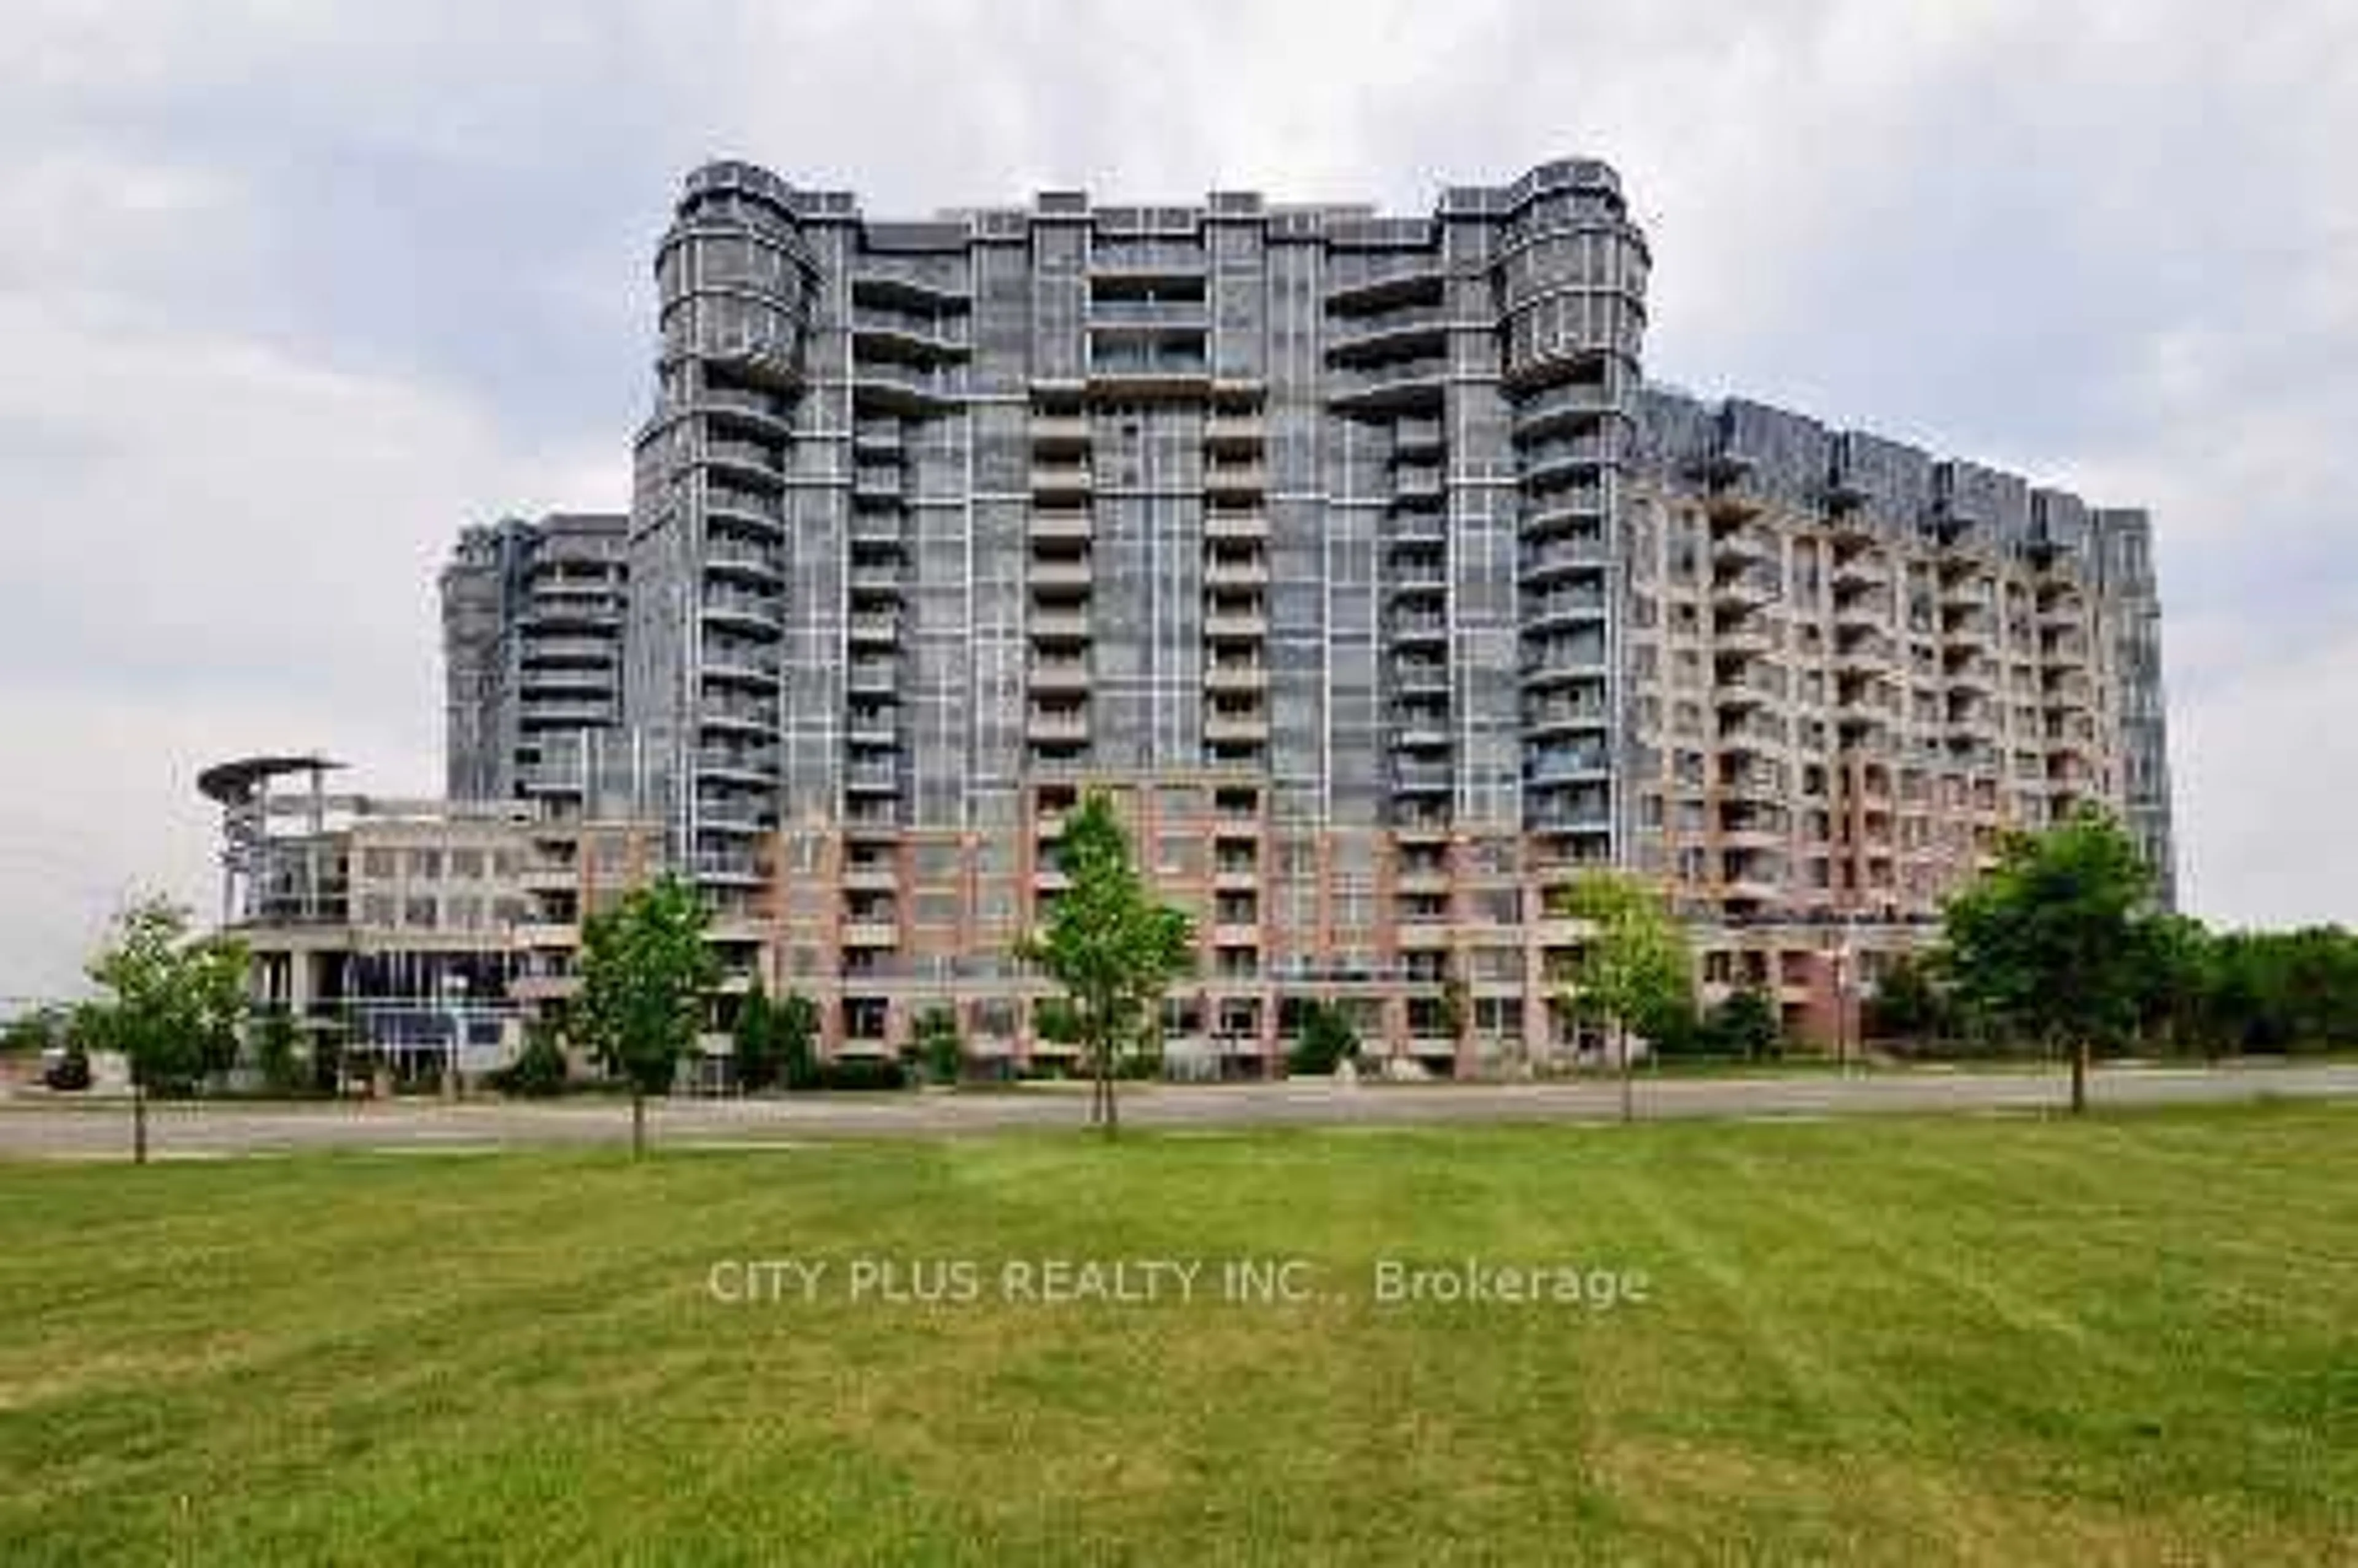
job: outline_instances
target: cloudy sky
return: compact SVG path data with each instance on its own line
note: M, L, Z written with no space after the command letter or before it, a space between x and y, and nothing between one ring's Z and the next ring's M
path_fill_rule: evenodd
M2234 923L2358 917L2358 835L2349 827L2358 665L2358 5L2023 0L1347 4L744 3L322 5L12 0L0 86L0 997L58 991L127 890L157 884L210 904L212 823L190 786L200 762L234 751L324 747L385 788L433 788L440 742L434 569L456 526L505 513L627 503L627 438L648 396L652 248L680 173L708 156L745 156L894 215L1079 184L1120 200L1187 199L1216 186L1425 210L1444 183L1504 180L1548 157L1585 152L1617 163L1655 243L1650 373L1706 393L1734 390L1988 460L2158 515L2184 884L2197 912Z

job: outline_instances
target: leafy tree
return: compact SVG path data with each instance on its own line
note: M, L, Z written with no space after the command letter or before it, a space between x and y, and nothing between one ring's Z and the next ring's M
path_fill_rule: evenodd
M1288 1061L1289 1072L1304 1075L1328 1075L1336 1071L1344 1061L1356 1061L1362 1045L1357 1032L1344 1010L1331 1000L1313 1000L1303 1010L1298 1041Z
M2214 943L2201 921L2182 915L2162 915L2146 924L2143 968L2138 1002L2138 1028L2147 1040L2173 1054L2192 1053L2205 1044L2205 999L2212 985L2215 966Z
M1635 1108L1629 1044L1631 1033L1693 1011L1693 958L1684 933L1651 885L1628 873L1598 870L1584 872L1558 899L1559 914L1587 925L1563 999L1574 1011L1594 1017L1609 1029L1621 1081L1623 1119L1634 1119Z
M1068 817L1061 843L1060 860L1070 882L1044 928L1026 938L1020 951L1062 988L1063 994L1042 1004L1040 1021L1044 1032L1076 1044L1094 1080L1090 1119L1110 1137L1119 1130L1115 1077L1120 1056L1143 1047L1158 1023L1163 997L1174 979L1192 970L1195 961L1191 924L1185 914L1155 901L1131 860L1129 843L1107 795L1094 790Z
M919 1061L927 1078L936 1084L953 1085L959 1081L964 1066L964 1048L954 1011L938 1005L927 1009L917 1018L914 1033Z
M92 960L87 971L104 994L78 1010L76 1038L121 1053L128 1062L134 1090L133 1143L135 1162L145 1163L147 1153L146 1099L151 1089L184 1090L235 1060L238 1030L245 1016L249 957L244 943L234 938L197 935L189 911L158 895L136 902L117 918L111 939Z
M1778 1005L1759 988L1747 985L1734 989L1712 1009L1704 1032L1715 1051L1751 1061L1776 1057L1781 1051L1782 1023Z
M2113 818L2091 807L2041 834L2012 834L2001 845L1997 864L1950 902L1944 914L1945 963L1966 1006L2000 1025L2069 1049L2071 1065L2071 1106L2075 1114L2085 1110L2091 1055L2096 1044L2124 1040L2134 1028L2150 951L2150 872L2134 843Z
M718 980L718 965L706 940L708 914L693 886L668 873L584 923L581 949L581 985L574 1006L580 1031L609 1068L627 1079L632 1090L633 1158L644 1154L644 1097L668 1092L676 1076L678 1062L695 1045L704 1016L706 993Z
M781 1067L788 1089L807 1089L817 1086L819 1067L817 1047L821 1021L817 1007L810 998L799 992L790 992L777 1003L775 1011Z
M257 1013L253 1025L254 1060L266 1087L274 1094L292 1094L300 1087L306 1075L298 1055L299 1032L292 1014L284 1007L271 1007Z
M784 1041L780 1011L758 979L740 1003L733 1035L735 1074L740 1087L749 1092L758 1092L776 1085L784 1065Z

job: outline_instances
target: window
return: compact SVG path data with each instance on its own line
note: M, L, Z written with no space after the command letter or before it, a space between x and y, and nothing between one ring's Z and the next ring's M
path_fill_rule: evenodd
M411 928L432 928L436 923L436 900L429 896L413 896L406 899L403 909L403 925Z
M397 862L394 853L390 849L373 848L362 850L362 875L372 880L390 880L395 876Z
M450 851L449 865L450 876L457 881L477 881L482 877L484 867L484 856L480 849L460 849Z
M407 859L407 875L412 881L433 881L441 878L443 856L438 849L420 849L410 850Z

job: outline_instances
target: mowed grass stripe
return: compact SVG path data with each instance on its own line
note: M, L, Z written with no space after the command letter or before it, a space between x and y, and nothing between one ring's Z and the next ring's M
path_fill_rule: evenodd
M2327 1561L2358 1554L2348 1499L2358 1495L2358 1276L2338 1265L2358 1227L2358 1162L2346 1118L2322 1108L2137 1114L2078 1125L2041 1119L1263 1133L1217 1140L1135 1136L1112 1151L1075 1134L684 1155L635 1167L605 1151L438 1162L341 1155L172 1168L0 1167L0 1562L1378 1562L1858 1560L1892 1562ZM717 1258L1301 1256L1318 1265L1321 1300L1271 1307L722 1307L704 1289ZM1468 1258L1645 1268L1654 1299L1615 1314L1438 1304L1380 1309L1364 1290L1374 1260Z

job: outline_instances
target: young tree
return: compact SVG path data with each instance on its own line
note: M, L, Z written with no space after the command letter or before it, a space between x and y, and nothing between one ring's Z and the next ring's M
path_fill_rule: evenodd
M1751 1061L1778 1056L1781 1047L1782 1027L1778 1007L1761 989L1747 984L1732 990L1713 1008L1705 1030L1714 1049Z
M1090 1119L1112 1137L1119 1129L1115 1078L1120 1056L1141 1047L1158 1021L1163 997L1173 980L1194 968L1194 934L1185 914L1157 902L1131 862L1130 848L1108 795L1094 791L1067 818L1059 853L1069 883L1044 928L1026 938L1021 953L1058 984L1065 993L1043 1008L1043 1030L1076 1044L1094 1081Z
M1599 870L1585 872L1559 899L1559 914L1588 925L1563 997L1568 1006L1599 1019L1611 1032L1621 1084L1623 1119L1634 1119L1635 1109L1629 1042L1632 1032L1654 1028L1693 1011L1693 957L1684 932L1650 885L1630 874Z
M570 1071L560 1035L554 1022L545 1018L534 1020L525 1026L523 1044L514 1061L493 1075L493 1086L501 1093L523 1098L551 1098L563 1094Z
M249 956L242 940L195 934L190 912L159 896L135 903L117 918L112 938L91 962L87 971L104 994L81 1007L76 1020L77 1037L121 1053L128 1062L133 1087L133 1143L135 1162L145 1163L147 1156L146 1098L152 1088L185 1089L234 1058L238 1030L246 1016Z
M1345 1060L1356 1061L1362 1044L1347 1015L1333 1001L1314 1000L1303 1008L1299 1039L1287 1065L1290 1072L1304 1075L1328 1075L1336 1071Z
M1864 1033L1872 1039L1919 1042L1945 1040L1952 1033L1952 1011L1936 951L1898 955L1887 966L1863 1014Z
M292 1013L285 1007L270 1007L261 1011L253 1022L254 1056L267 1089L274 1094L289 1095L300 1087L304 1077L304 1065L299 1059L300 1033Z
M733 1032L734 1066L739 1087L748 1092L758 1092L776 1084L782 1068L784 1044L780 1011L758 979L741 1001Z
M586 921L582 931L581 982L574 1013L583 1034L611 1070L626 1077L632 1090L633 1158L644 1154L644 1097L668 1092L676 1076L678 1060L695 1046L703 1018L706 994L718 979L718 965L706 940L708 914L693 886L668 875L625 896L618 905Z
M938 1005L927 1008L916 1021L914 1034L920 1067L931 1082L942 1085L957 1084L964 1069L964 1048L954 1011Z
M800 1091L815 1087L818 1074L817 1044L821 1022L817 1007L810 998L799 992L790 992L778 1003L775 1011L781 1067L787 1088Z
M2071 1110L2084 1112L2093 1044L2123 1038L2134 1028L2153 945L2150 873L2133 841L2109 816L2091 807L2046 832L2011 835L2001 847L1997 864L1948 903L1943 920L1947 967L1962 1000L1988 1020L2070 1050Z

